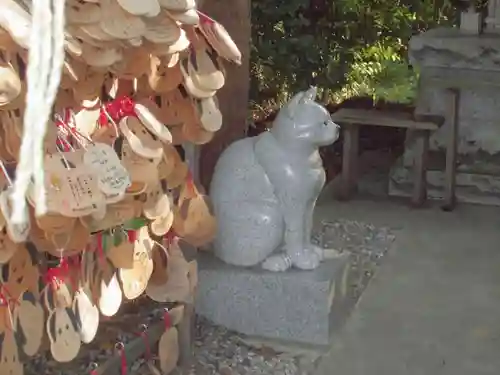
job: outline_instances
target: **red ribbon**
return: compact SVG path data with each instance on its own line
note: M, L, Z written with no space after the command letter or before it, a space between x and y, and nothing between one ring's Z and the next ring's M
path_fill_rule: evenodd
M101 126L107 126L110 120L109 121L108 115L115 123L119 123L124 117L128 117L130 116L134 117L138 115L136 115L134 102L130 97L126 97L117 98L103 105L101 109L98 121Z
M54 268L50 268L46 271L44 279L46 284L50 284L54 290L59 289L62 282L61 280L63 276L63 270L59 267L52 267Z
M44 279L46 284L50 284L54 289L58 289L62 283L62 279L69 278L73 287L76 289L78 282L78 272L71 272L72 269L80 270L80 260L78 256L73 257L65 257L61 258L59 265L55 267L50 268L46 271Z

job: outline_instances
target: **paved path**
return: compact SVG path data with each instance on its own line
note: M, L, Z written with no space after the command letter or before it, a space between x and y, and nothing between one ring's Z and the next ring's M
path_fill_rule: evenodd
M316 375L500 375L500 208L460 205L454 213L444 213L437 208L414 210L395 204L354 201L347 203L335 203L319 208L318 217L341 217L399 228L394 246L378 271L343 330L338 335L329 353L323 358Z

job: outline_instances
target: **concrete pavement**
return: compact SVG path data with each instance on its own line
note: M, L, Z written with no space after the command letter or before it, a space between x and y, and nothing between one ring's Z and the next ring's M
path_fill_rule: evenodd
M329 353L323 357L315 375L494 375L500 374L500 208L459 205L453 213L445 213L436 208L414 210L400 204L355 200L347 203L331 202L317 208L317 219L339 217L396 228L396 241L342 330L337 336Z

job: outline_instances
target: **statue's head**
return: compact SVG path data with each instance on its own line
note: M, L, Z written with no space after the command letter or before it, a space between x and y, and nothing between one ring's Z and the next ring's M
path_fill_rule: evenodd
M310 146L317 147L329 145L335 142L339 136L339 126L332 121L330 113L321 105L315 101L317 91L315 87L311 87L309 90L298 93L281 109L274 123L271 131L277 138L293 142L300 142L306 146Z

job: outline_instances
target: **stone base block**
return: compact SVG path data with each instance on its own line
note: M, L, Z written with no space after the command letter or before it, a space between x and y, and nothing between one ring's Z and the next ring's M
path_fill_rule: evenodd
M237 332L249 335L315 345L327 345L334 330L343 323L354 303L353 297L349 296L350 257L346 254L324 261L318 269L311 271L302 271L294 270L283 273L268 272L258 268L240 268L227 265L210 254L200 254L199 265L199 287L196 302L196 312L215 322Z

